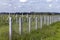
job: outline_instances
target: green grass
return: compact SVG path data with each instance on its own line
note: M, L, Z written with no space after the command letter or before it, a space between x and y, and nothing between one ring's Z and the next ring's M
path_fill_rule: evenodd
M31 33L28 33L28 26L27 26L27 22L25 20L23 25L23 34L21 35L19 34L19 27L18 24L15 22L15 19L14 16L12 16L13 17L13 20L12 21L14 22L12 23L13 32L12 32L12 40L41 40L42 39L42 40L60 40L60 22L53 23L47 26L47 25L43 25L43 28L41 29L38 27L38 30L34 30L34 28L35 26L34 25L35 25L34 20L32 21L32 28L33 30L31 30ZM8 18L4 16L5 17L4 20L2 18L0 18L0 40L9 40L9 31L8 30L9 30L9 25L8 25L8 21L5 20L6 19ZM38 24L40 26L38 21ZM26 20L26 19L23 19ZM25 18L25 17L24 18ZM3 23L4 22L4 23Z
M55 22L57 23L54 23L46 27L43 27L42 31L41 35L42 33L42 39L45 40L60 40L60 22Z
M13 31L13 37L12 35L13 40L41 40L39 39L46 40L60 40L60 22L57 22L52 24L48 26L45 25L45 27L44 25L42 29L38 29L38 30L31 31L31 33L23 33L22 35L18 35L20 34L15 31ZM0 40L8 40L8 26L5 26L5 28L1 27L0 30L1 35L0 36Z

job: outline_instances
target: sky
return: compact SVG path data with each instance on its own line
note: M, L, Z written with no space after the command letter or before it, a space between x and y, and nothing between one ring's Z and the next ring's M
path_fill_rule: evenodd
M0 12L60 12L60 0L0 0Z

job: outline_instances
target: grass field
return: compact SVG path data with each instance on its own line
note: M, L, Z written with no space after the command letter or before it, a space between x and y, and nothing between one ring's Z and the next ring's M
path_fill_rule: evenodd
M16 16L12 16L13 20L11 21L13 21L12 26L13 30L12 35L12 40L42 40L40 39L45 40L60 40L60 22L53 23L47 26L48 25L43 25L43 28L42 29L38 28L38 30L31 30L31 33L28 33L28 31L26 31L28 26L27 27L26 21L24 21L24 25L22 26L24 26L23 30L23 34L21 35L19 35L19 33L18 26L19 28L18 23L14 22L17 21L13 19L16 19L14 17ZM8 14L6 17L6 15L2 18L1 16L0 19L0 40L9 40L9 30L8 19L7 21L8 18ZM34 27L34 22L32 22L32 29L34 29L34 28L33 25ZM25 20L25 19L24 18L24 20Z

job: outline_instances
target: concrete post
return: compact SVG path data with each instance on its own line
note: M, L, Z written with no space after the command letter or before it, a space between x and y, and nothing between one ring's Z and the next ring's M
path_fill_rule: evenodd
M9 17L9 40L12 40L12 19L13 18Z

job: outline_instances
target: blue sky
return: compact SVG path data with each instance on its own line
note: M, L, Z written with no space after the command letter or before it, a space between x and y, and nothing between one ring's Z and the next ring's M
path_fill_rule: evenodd
M27 0L27 2L22 3L24 2L20 2L20 0L0 0L0 12L60 12L60 0Z

